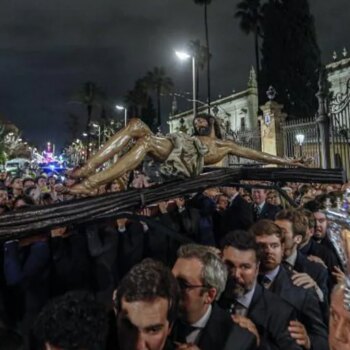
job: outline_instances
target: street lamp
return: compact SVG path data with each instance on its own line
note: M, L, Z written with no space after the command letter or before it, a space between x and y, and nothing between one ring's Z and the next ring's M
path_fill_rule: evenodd
M193 96L193 117L195 118L197 114L197 110L196 95L197 95L196 90L197 89L196 84L196 60L194 55L189 55L188 53L180 51L175 51L176 56L181 60L186 60L192 58L192 76Z
M126 127L127 124L127 108L123 106L119 105L117 105L115 106L117 110L124 110L124 123Z
M99 124L93 123L92 126L98 129L98 149L100 149L101 143L101 126Z
M305 135L303 134L297 134L296 137L296 139L298 143L300 148L299 147L300 151L300 157L302 157L302 147L305 139Z

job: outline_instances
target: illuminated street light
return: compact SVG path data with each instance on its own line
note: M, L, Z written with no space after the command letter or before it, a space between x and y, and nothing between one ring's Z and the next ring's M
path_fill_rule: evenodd
M296 137L296 139L299 145L299 149L300 157L302 157L302 147L305 139L305 135L303 134L297 134Z
M123 106L119 105L117 105L115 106L117 110L124 110L124 124L126 127L127 123L127 108Z
M197 88L196 83L196 73L197 75L196 68L196 61L195 56L182 51L175 51L176 56L181 60L187 60L191 58L192 58L192 75L193 95L193 117L195 118L197 114L197 108L196 97L197 93L196 92Z
M101 141L101 126L99 124L93 123L92 126L98 129L98 149L100 149Z

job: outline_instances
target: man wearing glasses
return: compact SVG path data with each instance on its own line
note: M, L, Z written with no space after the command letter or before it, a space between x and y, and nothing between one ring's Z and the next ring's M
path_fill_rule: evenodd
M227 271L225 266L213 248L192 244L181 246L178 252L178 258L173 268L172 272L177 279L180 287L181 292L179 308L180 310L180 318L176 323L173 332L173 339L177 344L179 349L184 349L219 350L229 348L228 343L228 339L230 339L231 349L250 350L255 349L257 344L257 338L254 333L258 334L254 326L248 319L238 316L233 320L229 314L221 309L215 302L220 296L225 287L227 278ZM235 324L235 320L239 325Z

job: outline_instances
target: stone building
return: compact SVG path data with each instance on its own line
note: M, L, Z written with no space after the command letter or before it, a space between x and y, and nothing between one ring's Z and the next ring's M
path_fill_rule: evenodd
M333 94L334 98L338 93L345 94L347 93L347 85L350 78L350 57L345 47L342 52L340 58L336 52L333 53L333 57L334 61L330 63L326 66L327 71L328 79L331 84L330 90Z
M218 117L227 130L235 131L240 130L247 130L257 128L258 124L257 114L258 110L258 97L256 75L254 68L251 68L247 89L219 99L211 102L211 114ZM174 99L171 114L168 121L170 133L181 131L191 134L193 130L192 124L193 110L191 109L178 114L177 110L177 105L175 97ZM198 107L198 113L207 112L208 108L204 105Z

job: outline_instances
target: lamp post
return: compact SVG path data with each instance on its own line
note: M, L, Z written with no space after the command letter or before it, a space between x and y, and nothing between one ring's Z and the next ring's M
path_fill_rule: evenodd
M302 157L302 147L305 139L305 135L303 134L297 134L296 137L296 139L299 145L299 149L300 157Z
M99 124L93 123L92 126L98 129L98 149L100 149L101 143L101 126Z
M128 125L127 124L127 108L123 106L119 105L117 105L115 106L117 110L124 110L124 126Z
M179 51L175 51L177 57L181 60L186 60L190 58L192 58L192 76L193 96L193 117L195 118L197 114L197 104L196 97L197 93L196 78L196 60L194 55L189 55L188 53Z

